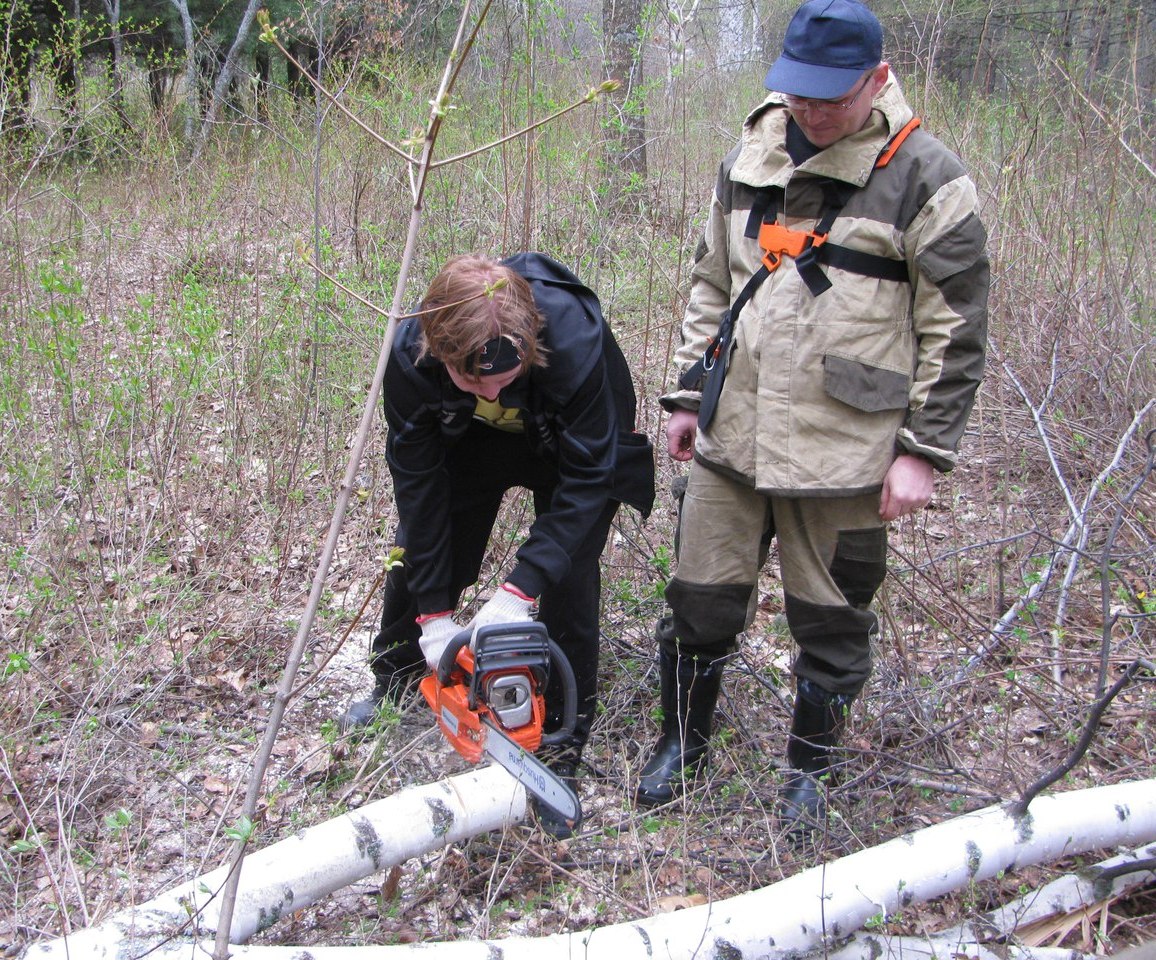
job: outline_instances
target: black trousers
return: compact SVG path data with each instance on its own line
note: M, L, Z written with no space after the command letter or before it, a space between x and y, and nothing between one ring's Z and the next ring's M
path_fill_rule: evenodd
M451 498L446 507L450 514L452 579L451 592L455 604L467 587L476 582L504 495L514 487L531 491L536 515L548 509L559 478L557 464L533 453L523 435L494 429L478 422L451 449L446 457L451 479ZM600 560L618 504L609 500L598 515L590 518L586 536L571 556L571 568L561 582L547 588L539 599L539 619L567 657L576 676L578 719L572 745L579 753L587 740L596 705L599 648ZM384 588L381 628L371 643L370 663L377 681L387 683L397 672L412 670L425 663L418 641L417 606L407 584L404 563L389 571ZM561 724L562 688L556 671L552 671L546 692L547 733ZM421 532L408 530L404 515L400 520L397 542L404 547L408 538Z

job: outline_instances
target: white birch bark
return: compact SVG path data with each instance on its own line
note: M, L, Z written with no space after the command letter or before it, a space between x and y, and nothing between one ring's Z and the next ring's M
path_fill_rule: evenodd
M1099 849L1156 842L1156 780L1146 780L1036 798L1025 816L1013 817L1001 806L989 807L808 870L776 884L726 900L637 921L549 937L467 942L355 947L232 947L232 957L258 960L414 960L494 960L566 960L577 957L604 957L616 960L725 960L789 958L839 946L873 916L887 916L916 902L930 900L1002 872ZM87 937L79 954L75 945L91 931L70 937L75 955L98 960L122 956L126 931L109 928L102 937ZM298 861L270 867L282 889L296 888L301 881L293 871L309 876L326 868L325 862ZM173 940L158 944L147 942L154 960L203 956L201 944ZM508 812L494 819L514 820L514 805L525 806L521 787L512 787L514 795L497 800L470 795L470 808L496 803ZM62 939L30 948L27 960L67 957L68 943ZM255 909L268 911L293 909L280 897ZM393 827L402 835L414 832L414 823L398 816ZM359 861L367 876L378 860L362 857Z
M109 21L111 42L113 54L112 71L112 102L118 114L123 118L124 114L124 75L125 69L123 39L120 22L121 18L121 5L120 0L101 0Z
M1002 944L992 947L979 942L955 939L904 937L890 937L868 934L857 934L847 945L828 954L824 960L946 960L950 958L965 958L969 960L1092 960L1096 956L1065 948L1030 947Z
M235 37L216 80L207 113L202 122L199 136L193 152L194 163L199 159L219 115L235 73L240 52L248 36L261 0L248 0Z
M1156 857L1156 843L1111 858L1073 874L1065 875L1026 895L992 910L953 930L940 933L938 937L965 937L982 940L1014 931L1020 927L1072 913L1095 903L1123 895L1135 887L1156 883L1156 872L1144 869L1108 878L1108 872L1120 866Z
M241 883L230 929L233 942L244 942L282 917L350 884L410 859L521 821L526 816L526 790L499 766L488 766L434 784L406 789L247 855L242 865ZM228 867L223 867L177 887L151 901L119 913L103 923L63 939L31 947L27 957L99 960L144 954L155 943L176 936L161 949L175 948L175 953L156 956L201 955L191 942L193 936L211 937L215 932L220 909L218 894L227 879Z
M755 23L754 8L749 0L720 0L718 11L718 27L719 35L717 65L720 70L731 71L748 68L747 61L755 46Z
M826 960L942 960L946 957L966 957L971 960L1090 960L1094 956L1063 948L1017 945L1014 940L1021 929L1040 922L1070 915L1126 894L1132 889L1156 883L1156 873L1146 868L1115 876L1111 872L1115 868L1148 860L1156 855L1156 843L1114 857L1059 878L1038 889L955 927L922 937L902 937L860 932L841 948L830 952Z
M185 53L185 97L186 105L184 125L184 138L186 143L191 143L194 135L195 123L199 113L198 99L196 94L197 74L194 27L190 12L188 0L168 0L180 15Z

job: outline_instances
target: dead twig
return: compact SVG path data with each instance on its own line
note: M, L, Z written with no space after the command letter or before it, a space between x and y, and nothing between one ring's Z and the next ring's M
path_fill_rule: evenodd
M1112 630L1117 618L1111 611L1109 586L1111 577L1110 565L1113 547L1127 510L1134 501L1141 488L1156 468L1156 430L1151 430L1146 436L1147 455L1144 466L1139 477L1120 502L1101 555L1100 572L1102 615L1102 636L1099 671L1096 690L1098 695L1103 692L1107 676Z
M1144 666L1142 661L1137 660L1128 665L1124 673L1103 696L1093 704L1079 740L1065 761L1052 771L1040 778L1025 790L1019 799L1008 806L1009 813L1014 816L1024 816L1032 800L1045 789L1065 776L1081 759L1093 741L1098 729L1104 712L1119 693L1135 676Z

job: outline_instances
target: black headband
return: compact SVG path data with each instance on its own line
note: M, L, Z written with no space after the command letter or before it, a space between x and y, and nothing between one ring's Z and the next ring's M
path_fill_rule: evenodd
M524 358L524 348L521 340L511 335L502 335L491 339L482 346L476 357L476 366L479 376L489 376L505 373L522 365Z

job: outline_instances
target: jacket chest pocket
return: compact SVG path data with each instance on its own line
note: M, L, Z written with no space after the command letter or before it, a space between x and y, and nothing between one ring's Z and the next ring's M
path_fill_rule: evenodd
M828 352L823 359L823 375L824 389L827 395L856 409L869 413L907 408L911 378L907 373Z

